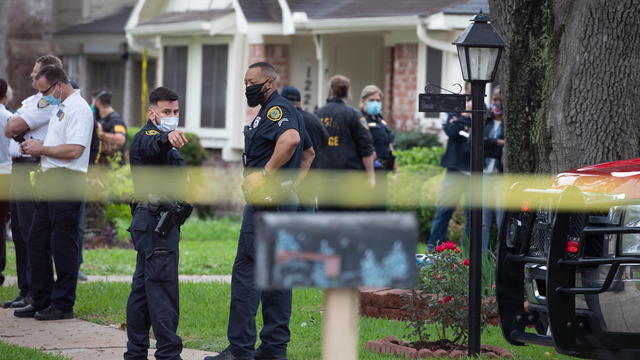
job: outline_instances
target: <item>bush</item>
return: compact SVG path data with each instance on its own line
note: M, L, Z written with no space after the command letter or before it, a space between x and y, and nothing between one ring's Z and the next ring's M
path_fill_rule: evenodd
M394 151L394 153L398 167L404 166L421 165L430 165L439 166L441 158L445 151L444 147L415 147L407 150Z
M437 136L433 134L420 132L421 131L403 130L393 130L394 138L394 148L398 150L406 150L410 149L414 147L437 147L442 146Z

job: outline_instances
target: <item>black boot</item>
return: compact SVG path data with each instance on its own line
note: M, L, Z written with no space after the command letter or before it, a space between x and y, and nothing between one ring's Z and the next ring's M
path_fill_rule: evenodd
M208 356L203 359L206 360L254 360L254 358L252 357L240 357L234 356L231 352L229 348L227 348L217 355L213 356Z
M36 312L34 317L38 320L51 320L72 319L74 316L73 311L65 312L61 311L50 305L49 307L43 310Z

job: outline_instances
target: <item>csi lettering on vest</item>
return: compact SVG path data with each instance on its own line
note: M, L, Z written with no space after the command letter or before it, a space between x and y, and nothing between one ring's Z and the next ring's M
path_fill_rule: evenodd
M339 146L339 136L332 136L328 138L328 146Z

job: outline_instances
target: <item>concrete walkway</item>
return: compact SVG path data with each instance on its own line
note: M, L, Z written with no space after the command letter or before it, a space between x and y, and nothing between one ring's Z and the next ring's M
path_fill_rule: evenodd
M124 331L114 328L95 324L78 319L54 321L39 321L31 318L27 319L21 319L13 316L13 309L0 309L0 341L20 346L33 348L51 353L60 354L75 360L122 360L126 347L127 336ZM182 360L201 360L206 356L214 353L188 349L183 349ZM153 360L153 350L150 350L149 359Z
M231 283L231 275L180 275L178 279L182 282L209 283L213 282L226 283ZM107 276L99 275L97 276L88 276L88 282L121 282L130 283L132 279L132 275L119 275ZM3 286L10 286L16 284L17 280L16 276L7 276Z

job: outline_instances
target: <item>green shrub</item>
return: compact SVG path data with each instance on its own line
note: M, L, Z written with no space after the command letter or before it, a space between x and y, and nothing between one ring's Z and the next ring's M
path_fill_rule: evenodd
M410 149L414 147L435 147L442 146L437 136L433 134L410 130L393 130L394 138L394 148L398 150L405 150Z
M445 149L441 147L415 147L407 150L396 150L394 153L398 167L404 166L425 165L433 165L437 166L440 164L440 160L445 151Z

